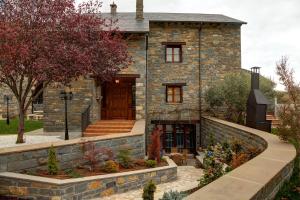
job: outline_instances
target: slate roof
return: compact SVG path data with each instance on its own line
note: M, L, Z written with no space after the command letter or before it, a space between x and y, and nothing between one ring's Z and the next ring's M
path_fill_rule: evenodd
M198 14L176 13L144 13L144 21L136 21L136 14L133 12L129 13L118 13L112 18L118 19L117 25L121 31L130 32L149 32L149 23L152 22L199 22L210 23L208 22L215 23L227 23L238 24L242 25L247 23L224 15L214 14ZM102 17L110 19L113 16L109 13L101 13Z

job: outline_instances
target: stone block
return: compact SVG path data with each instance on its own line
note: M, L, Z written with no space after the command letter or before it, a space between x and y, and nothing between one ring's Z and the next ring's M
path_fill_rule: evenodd
M110 189L107 189L100 193L102 194L99 196L103 197L113 195L115 192L116 191L112 188L108 188Z
M9 186L9 194L19 196L23 196L28 195L28 189L29 188L25 187Z
M94 181L88 184L88 190L94 190L98 189L102 187L102 182L100 181Z

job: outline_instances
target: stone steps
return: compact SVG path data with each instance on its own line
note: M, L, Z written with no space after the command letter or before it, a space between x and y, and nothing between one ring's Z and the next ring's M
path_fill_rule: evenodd
M85 131L84 133L84 137L92 137L105 135L121 133L130 133L134 125L135 121L131 120L102 120L97 122L96 123L89 126L88 127Z

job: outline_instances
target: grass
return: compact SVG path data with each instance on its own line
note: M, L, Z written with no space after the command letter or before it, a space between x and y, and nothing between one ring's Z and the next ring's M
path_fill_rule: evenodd
M8 125L6 124L6 120L0 120L0 135L13 134L17 134L18 126L18 120L16 119L11 119L10 121L10 125ZM25 120L25 132L29 132L34 130L41 129L43 126L43 122L41 121Z

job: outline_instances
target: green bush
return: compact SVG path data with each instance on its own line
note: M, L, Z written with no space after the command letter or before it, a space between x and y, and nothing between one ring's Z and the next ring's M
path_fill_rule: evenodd
M149 168L155 168L157 166L157 162L154 160L147 160L146 162L146 166Z
M119 163L122 167L127 168L125 169L132 168L134 165L134 163L131 157L131 153L130 150L126 149L122 149L118 151L117 159Z
M209 167L205 169L204 170L204 175L200 178L199 183L199 187L202 187L212 182L223 175L225 172L223 170L223 163L217 162L214 160L212 160Z
M166 192L164 193L162 198L159 200L184 200L182 199L186 196L181 193L177 191L172 191L172 190L168 192Z
M114 173L119 171L119 167L118 163L114 162L116 161L110 160L108 162L107 160L105 164L102 169L102 170L108 173Z
M144 199L142 200L154 200L154 192L156 191L156 187L155 183L152 182L152 180L149 182L144 186L142 198Z
M251 79L251 74L246 71L242 71L239 73L229 73L225 75L224 79L218 81L212 80L211 87L207 90L205 95L205 99L209 106L208 111L214 116L218 116L218 114L223 113L226 120L232 121L237 123L244 124L245 122L246 111L246 107L248 96L250 91ZM260 88L263 94L270 100L274 99L276 93L274 89L276 85L275 83L261 76L260 79Z
M57 175L59 169L58 166L57 160L56 151L53 146L54 145L52 145L49 150L48 155L48 173L51 175Z

